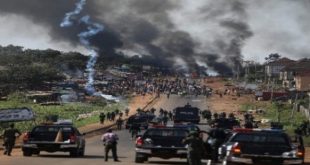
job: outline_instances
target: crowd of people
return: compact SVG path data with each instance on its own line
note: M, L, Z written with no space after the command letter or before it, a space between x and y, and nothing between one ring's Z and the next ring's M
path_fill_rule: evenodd
M146 79L138 80L125 79L117 80L110 80L105 84L96 86L97 90L103 93L113 95L125 95L134 93L142 95L149 94L156 94L158 97L161 94L166 94L169 99L171 94L182 94L201 95L210 96L212 92L212 89L207 87L206 85L202 85L197 82L193 81L189 81L188 79L181 79L177 78L173 79L145 78Z

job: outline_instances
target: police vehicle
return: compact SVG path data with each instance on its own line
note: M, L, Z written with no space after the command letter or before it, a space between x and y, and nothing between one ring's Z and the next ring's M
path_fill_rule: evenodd
M189 122L197 124L200 122L200 117L199 112L200 114L200 109L196 107L193 107L189 104L188 104L183 107L178 107L173 110L173 118L175 123L184 122Z
M290 139L286 133L281 130L277 129L240 129L242 128L233 130L232 136L219 148L219 154L223 161L223 165L242 164L263 164L265 165L270 164L274 165L287 164L303 164L304 160L305 151L303 146L299 145L295 145L291 143Z
M176 125L167 126L163 125L158 125L151 128L147 129L143 135L139 136L136 140L136 147L135 152L136 150L135 163L142 163L152 157L157 157L165 159L176 158L186 158L187 154L187 150L186 145L181 142L186 137L187 137L191 130L199 131L198 127L194 125L185 125L180 124Z
M71 156L84 156L85 150L85 140L84 135L86 134L81 134L76 127L73 126L71 121L59 121L55 123L47 123L38 125L34 127L31 131L26 133L23 139L22 150L24 156L31 156L34 154L38 154L42 151L51 152L55 152L60 151L65 152L69 152Z

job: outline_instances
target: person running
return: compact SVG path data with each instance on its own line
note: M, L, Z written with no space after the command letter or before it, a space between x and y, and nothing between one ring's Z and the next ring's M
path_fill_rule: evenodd
M4 132L2 136L3 136L4 140L4 144L3 144L5 148L4 152L4 156L5 155L11 156L11 153L13 148L15 144L16 137L19 137L21 134L22 133L18 130L14 128L14 124L12 124L14 123L10 124L9 129L6 129Z
M119 140L118 135L112 132L112 129L108 129L107 133L103 134L101 138L102 142L103 141L105 148L105 161L108 161L108 155L110 150L112 150L112 155L115 162L116 162L120 161L118 160L117 151L117 141Z

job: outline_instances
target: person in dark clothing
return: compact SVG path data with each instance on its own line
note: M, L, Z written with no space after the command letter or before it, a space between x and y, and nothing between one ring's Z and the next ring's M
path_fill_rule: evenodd
M254 127L253 123L249 120L246 120L244 126L246 128L253 128Z
M218 123L215 123L213 128L209 131L208 135L209 135L208 139L212 139L213 143L211 145L210 143L212 150L212 159L214 162L218 162L218 149L224 142L226 138L226 134L224 130L225 129L219 128L219 127Z
M306 135L304 136L308 135L307 131L308 127L307 129L308 125L308 121L304 121L300 126L300 127L302 131L303 135Z
M210 123L212 127L216 124L219 124L219 117L218 113L214 113L213 116L213 118Z
M246 113L244 115L244 119L245 121L250 119L250 114Z
M115 112L112 112L111 115L111 121L115 121L115 116L116 116Z
M155 114L156 109L155 108L151 108L151 110L150 110L152 114Z
M114 113L116 114L114 115L118 115L120 113L119 109L116 109Z
M126 108L125 111L125 115L128 116L129 112L129 108Z
M109 111L107 114L107 120L111 121L111 113Z
M114 161L120 161L118 160L117 151L117 142L119 139L117 135L118 134L113 133L112 130L113 129L109 129L103 136L102 134L101 140L103 141L105 148L105 161L108 161L108 155L110 150L112 150L112 154Z
M123 117L123 112L119 112L119 117Z
M120 117L119 117L116 122L117 124L117 129L120 130L122 129L123 121L124 120Z
M212 117L212 113L208 110L204 110L202 113L204 119L210 121Z
M99 118L100 120L100 124L104 124L105 118L105 114L104 113L100 113Z
M11 156L11 153L13 148L15 144L16 137L19 137L21 135L20 131L14 128L14 124L10 124L10 125L9 129L5 130L2 136L3 136L4 140L4 144L3 144L5 148L4 152L4 156L5 155Z
M172 121L173 119L173 115L171 111L169 111L168 114L170 120Z
M188 149L187 157L189 165L201 165L201 159L202 159L205 152L204 144L202 140L199 136L199 133L195 131L195 132L190 133L183 141L183 143L188 145L187 151Z
M296 142L300 140L301 138L302 140L302 129L299 127L298 127L294 130L295 136L295 140Z
M129 131L130 133L131 131L131 138L134 139L137 134L141 131L140 126L140 124L134 123L133 123L130 128Z
M229 122L227 118L226 119L226 114L227 113L223 112L219 115L218 126L219 128L223 128L228 129L229 127L229 123L227 122Z

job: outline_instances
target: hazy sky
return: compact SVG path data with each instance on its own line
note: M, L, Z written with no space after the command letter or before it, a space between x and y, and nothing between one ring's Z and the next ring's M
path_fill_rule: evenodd
M262 61L268 54L277 52L284 56L295 59L305 57L310 57L310 0L209 0L111 0L88 0L87 8L83 14L88 14L97 21L101 23L108 29L113 32L113 37L122 42L122 44L112 44L113 49L130 54L154 54L155 48L167 56L174 52L179 55L171 55L168 59L177 61L198 60L207 58L207 54L218 54L223 61L233 52L233 57L241 55L246 59ZM49 48L67 51L72 50L86 52L74 37L66 36L66 31L58 27L63 15L74 8L74 0L63 1L57 0L0 0L0 45L12 44L34 49L44 49ZM187 59L190 54L194 54L192 59Z

